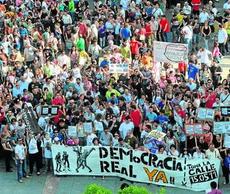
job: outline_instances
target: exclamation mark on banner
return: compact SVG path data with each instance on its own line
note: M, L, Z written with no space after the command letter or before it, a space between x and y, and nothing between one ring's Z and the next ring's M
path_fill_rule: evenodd
M185 157L184 162L184 178L182 182L182 186L185 186L185 188L187 184L186 179L186 165L187 159Z

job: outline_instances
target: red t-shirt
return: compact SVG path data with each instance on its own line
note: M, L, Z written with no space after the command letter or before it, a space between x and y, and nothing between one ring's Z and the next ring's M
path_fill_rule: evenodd
M200 9L201 1L202 0L192 0L191 3L192 3L193 9L194 11L198 11ZM200 4L198 5L195 4Z
M215 103L216 99L216 93L211 93L213 94L210 94L206 102L206 108L213 108L213 104Z
M178 69L180 73L184 73L186 70L186 63L182 61L178 63Z
M135 54L139 54L139 42L135 40L131 40L130 43L130 47L131 53L137 55Z
M139 127L140 123L141 125L141 120L142 116L140 111L137 109L138 110L133 110L130 114L130 116L133 122L135 127Z
M168 18L162 18L160 21L160 25L163 32L170 32L170 25L168 20L166 19Z
M152 31L151 24L147 23L145 26L146 34L146 36L150 36L152 33Z

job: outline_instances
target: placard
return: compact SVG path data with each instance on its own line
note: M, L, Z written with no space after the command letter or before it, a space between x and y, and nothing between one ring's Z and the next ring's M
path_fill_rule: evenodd
M154 57L154 61L159 62L173 63L171 62L177 63L183 61L189 62L188 61L188 46L187 44L173 43L166 42L154 41L153 48Z
M45 106L41 106L41 115L45 116L49 115L53 115L53 116L58 114L59 106L53 105L55 106L49 105L51 106L46 105Z
M198 108L197 111L197 116L198 120L214 120L215 112L215 110L213 109L202 108Z
M92 133L93 131L93 127L92 122L84 122L83 124L83 128L85 133Z
M226 148L230 148L230 134L225 134L224 137L224 147Z
M109 73L113 74L114 73L122 73L120 74L124 73L128 73L129 71L129 64L127 63L120 63L122 64L116 63L110 63L109 66Z
M201 124L195 124L191 125L185 125L185 130L187 135L199 135L203 134L203 129Z
M68 126L68 135L72 137L77 137L77 130L76 126Z
M225 121L227 122L222 121L220 122L214 122L213 129L214 134L226 134L226 133L230 134L230 121Z
M230 107L228 106L224 106L220 107L221 109L221 115L224 116L230 116Z
M154 130L152 130L152 131L148 133L148 137L151 137L159 141L162 141L166 135L166 134L160 131Z
M220 163L220 159L214 159L210 160L204 159L192 159L188 160L185 158L177 158L177 157L160 154L159 155L135 150L131 150L120 147L111 147L95 146L91 147L87 146L83 147L70 147L63 145L57 145L52 145L53 164L54 174L59 175L108 176L115 176L126 179L130 181L140 182L186 189L196 191L204 191L209 188L212 181L218 182Z

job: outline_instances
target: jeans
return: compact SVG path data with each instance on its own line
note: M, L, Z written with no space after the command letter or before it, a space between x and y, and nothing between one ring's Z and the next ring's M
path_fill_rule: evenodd
M208 50L209 48L208 43L209 41L210 40L204 37L204 44L205 42L204 48Z
M99 40L99 44L101 48L104 48L106 45L106 37L100 37Z
M195 34L194 32L192 42L196 50L197 49L198 51L199 38L199 34Z
M23 176L26 176L26 161L24 160L16 160L17 173L17 177L18 181L21 180Z
M192 39L188 38L185 38L184 40L185 44L188 44L188 50L191 51L192 49Z
M164 43L165 42L171 42L171 32L163 32Z

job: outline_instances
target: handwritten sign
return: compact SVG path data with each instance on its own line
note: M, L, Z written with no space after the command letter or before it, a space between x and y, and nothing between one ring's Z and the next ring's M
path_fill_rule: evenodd
M160 131L155 130L151 130L153 131L149 132L148 137L151 137L159 141L162 141L166 134Z
M77 130L76 126L68 126L68 135L72 137L77 137Z
M197 116L198 120L214 120L215 112L215 110L213 109L202 108L198 108L197 111Z
M223 106L225 107L221 107L221 115L224 116L230 116L230 106Z
M92 122L84 122L83 124L83 128L86 133L92 133L93 129Z
M200 124L195 124L193 125L185 125L186 134L189 135L196 135L203 134L203 132L202 125Z
M226 133L230 134L230 122L214 122L213 130L214 134L226 134Z
M111 74L116 73L128 73L129 69L129 65L126 63L122 63L120 64L116 63L112 63L110 64L109 65L109 73L113 73Z
M154 55L154 60L157 62L166 62L168 63L175 62L177 63L181 61L188 61L188 48L187 44L171 43L166 42L154 41L153 51Z

